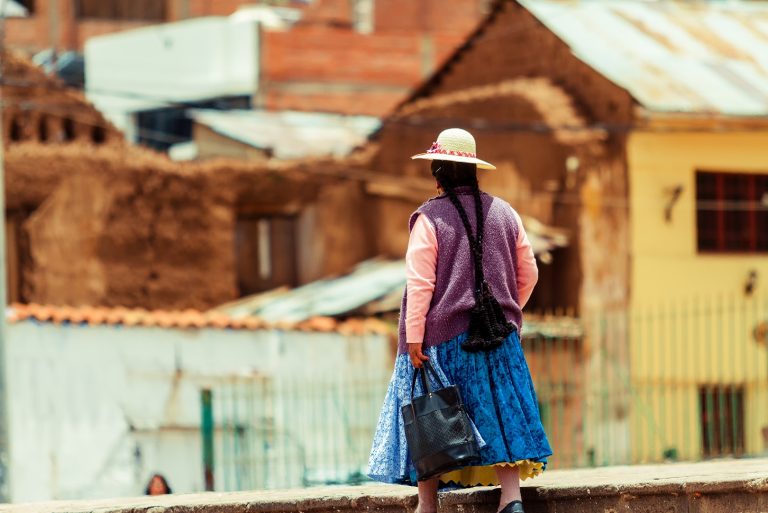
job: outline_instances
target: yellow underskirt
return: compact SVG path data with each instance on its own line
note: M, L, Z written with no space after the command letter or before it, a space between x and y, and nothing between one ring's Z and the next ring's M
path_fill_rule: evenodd
M513 463L501 463L493 465L467 467L454 471L445 474L440 477L440 481L447 484L452 483L456 485L469 487L472 486L494 486L499 484L494 467L499 466L503 466L518 467L521 481L540 475L543 471L544 464L540 462L535 462L528 460L520 460Z

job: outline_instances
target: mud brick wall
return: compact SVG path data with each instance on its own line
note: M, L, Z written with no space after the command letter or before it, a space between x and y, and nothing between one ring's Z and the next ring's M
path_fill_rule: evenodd
M50 146L29 143L11 146L6 153L6 185L7 209L30 212L22 227L28 238L31 264L24 277L26 301L58 305L99 305L172 309L189 308L206 309L237 298L235 259L235 220L242 209L268 214L289 212L304 217L305 234L301 242L308 262L301 277L304 282L347 271L352 265L371 256L364 216L349 213L365 211L365 199L361 183L332 177L318 177L293 168L257 166L230 161L180 165L147 150L72 145Z
M606 305L626 304L629 266L627 183L624 154L625 132L593 130L595 122L625 126L631 122L635 106L632 97L574 57L568 47L521 6L511 1L498 2L492 15L447 63L389 118L375 139L380 147L372 165L383 173L408 176L429 176L428 164L409 160L410 155L426 150L442 129L456 126L470 129L477 139L479 156L499 166L497 171L481 172L481 187L510 201L522 213L570 230L572 235L569 247L558 252L551 267L542 266L542 281L535 299L545 305L598 311ZM575 127L561 131L556 127Z
M3 73L2 93L3 97L3 116L2 135L6 144L11 144L28 141L36 141L47 144L70 143L74 142L97 145L123 145L123 135L107 121L79 92L68 89L56 79L48 76L30 62L6 51L0 57Z

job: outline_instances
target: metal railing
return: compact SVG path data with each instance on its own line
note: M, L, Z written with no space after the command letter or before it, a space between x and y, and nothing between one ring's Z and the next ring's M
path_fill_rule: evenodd
M691 461L723 456L742 457L766 454L768 446L768 297L695 300L604 313L581 321L583 336L526 336L522 342L535 384L543 423L555 452L547 468L558 468L649 463L680 460ZM330 378L295 381L264 377L244 378L223 385L213 392L217 435L217 489L252 489L363 482L372 436L390 376L379 363L368 373L344 382Z
M367 375L350 379L320 378L309 380L269 378L264 377L242 378L223 384L212 391L216 424L216 443L217 490L269 489L327 484L358 483L366 480L365 471L380 407L391 375L373 371Z

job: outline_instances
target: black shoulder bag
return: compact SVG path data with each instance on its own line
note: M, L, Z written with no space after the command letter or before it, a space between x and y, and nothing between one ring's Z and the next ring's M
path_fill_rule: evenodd
M429 362L425 361L421 369L414 369L411 393L411 404L401 407L408 447L417 473L417 480L422 481L447 472L475 464L480 461L479 446L458 390L457 386L444 386ZM419 375L426 395L413 397L416 381ZM443 388L433 391L426 376L429 371Z

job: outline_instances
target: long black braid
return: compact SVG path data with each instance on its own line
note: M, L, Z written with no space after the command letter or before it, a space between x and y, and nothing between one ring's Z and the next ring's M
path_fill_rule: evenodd
M477 182L475 166L450 162L433 162L433 174L460 216L465 229L473 259L475 279L475 305L471 312L470 323L467 340L461 345L463 349L472 352L491 350L501 345L514 329L513 325L506 320L502 307L494 296L484 276L483 260L484 219L481 193ZM455 186L470 185L474 197L476 221L476 236L472 235L472 229L468 216L455 191Z

